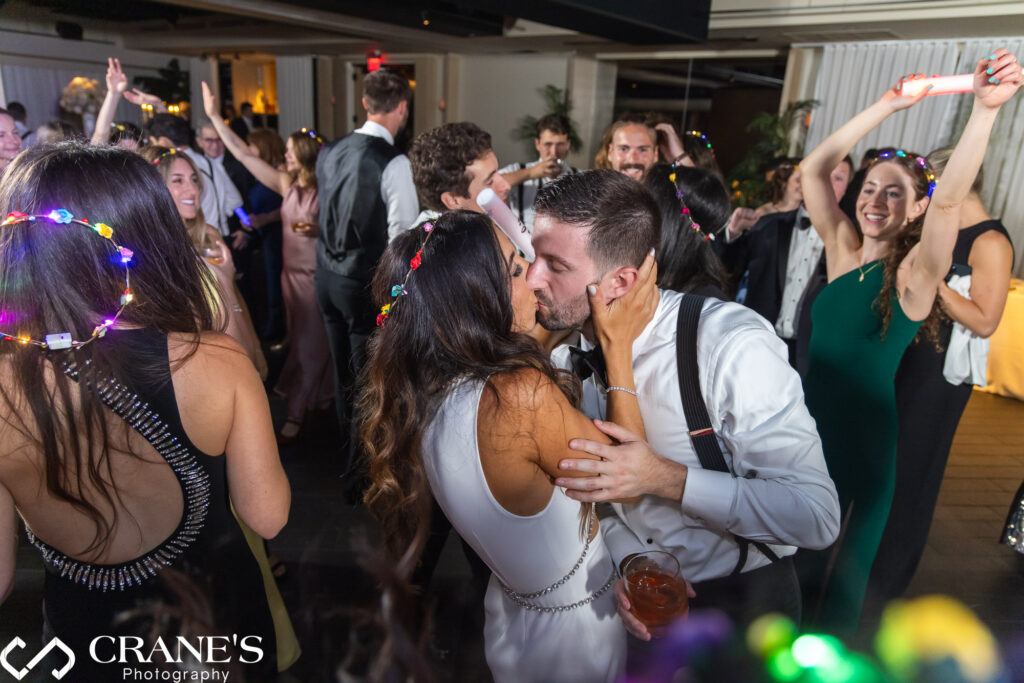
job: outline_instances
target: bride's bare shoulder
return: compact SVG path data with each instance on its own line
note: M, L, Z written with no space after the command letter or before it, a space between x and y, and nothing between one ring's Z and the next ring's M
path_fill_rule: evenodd
M489 378L488 385L481 397L481 412L499 414L509 418L536 420L537 416L551 410L569 406L568 400L554 380L542 371L534 368L522 368L511 371L495 374Z

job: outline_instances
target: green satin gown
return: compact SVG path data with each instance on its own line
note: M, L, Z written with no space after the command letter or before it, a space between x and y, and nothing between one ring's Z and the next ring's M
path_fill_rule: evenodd
M851 635L856 631L872 564L888 517L894 489L898 426L894 380L901 358L922 324L908 319L894 296L890 324L882 339L882 321L873 304L883 282L883 262L875 261L839 277L822 290L812 306L813 329L809 349L809 364L804 383L807 404L821 436L826 463L839 495L843 527L838 542L829 550L808 552L801 572L805 585L805 624L841 635Z

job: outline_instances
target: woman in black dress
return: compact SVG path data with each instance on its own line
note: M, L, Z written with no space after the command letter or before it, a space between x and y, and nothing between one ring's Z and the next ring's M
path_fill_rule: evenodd
M216 318L209 295L216 284L188 237L160 174L140 156L123 150L67 143L31 148L8 167L0 187L0 266L0 309L5 312L0 338L0 597L12 590L18 516L45 564L44 640L57 636L77 654L71 681L121 680L115 637L139 637L143 652L152 652L157 636L170 646L171 664L158 649L152 664L134 664L139 670L217 668L240 672L244 680L265 680L276 675L276 644L260 571L230 508L262 537L274 537L287 520L291 493L278 457L266 394L256 371L240 346L226 335L210 331ZM212 658L231 663L198 662L177 644L180 635L198 649L201 636L224 636Z

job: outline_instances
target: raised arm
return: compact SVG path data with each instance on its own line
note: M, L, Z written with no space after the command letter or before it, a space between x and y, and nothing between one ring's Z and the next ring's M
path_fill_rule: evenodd
M128 101L139 106L148 105L152 107L154 113L167 113L167 108L163 101L155 95L143 92L134 87L131 91L125 91L124 96Z
M244 141L235 134L223 121L219 114L216 100L205 80L202 84L204 107L206 115L229 151L262 184L281 195L286 195L292 181L288 173L276 169L251 151Z
M92 145L105 145L110 140L110 129L113 122L118 102L127 89L127 77L123 74L118 58L108 58L108 69L106 75L107 92L96 120L95 127L91 140Z
M974 104L971 115L933 193L924 221L920 243L908 258L912 259L906 276L900 284L900 304L907 316L914 320L922 320L929 314L939 285L949 270L960 224L960 212L982 163L994 122L1001 106L1013 96L1022 84L1022 69L1015 56L1001 48L990 56L978 61L974 75Z
M632 392L636 390L633 373L632 344L653 317L660 297L656 285L657 271L653 249L636 272L636 281L627 292L610 303L605 302L603 293L595 286L587 287L595 335L604 355L609 387L619 387L608 392L606 399L608 420L622 426L643 438L646 436L637 396ZM631 278L633 272L627 269L624 273Z
M557 160L551 159L514 171L504 172L500 175L509 183L510 187L514 187L528 180L543 178L556 178L561 172L561 166Z
M858 265L850 261L861 245L855 226L840 208L829 179L831 172L846 156L857 142L894 112L911 107L926 96L926 91L915 97L905 97L901 92L903 83L915 77L905 77L878 100L839 128L818 145L800 164L804 203L812 223L825 245L829 281Z

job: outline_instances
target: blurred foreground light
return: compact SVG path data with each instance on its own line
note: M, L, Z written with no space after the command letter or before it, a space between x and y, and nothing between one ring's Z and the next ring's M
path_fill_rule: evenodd
M875 639L875 646L879 657L892 674L902 680L915 680L926 669L950 660L956 663L963 680L980 683L999 679L1003 669L996 641L988 630L971 610L950 596L934 595L907 601L895 601L888 606L883 614L881 625Z
M766 614L753 621L747 631L747 644L751 652L765 658L782 649L790 646L796 637L797 631L795 624L788 617L778 614Z

